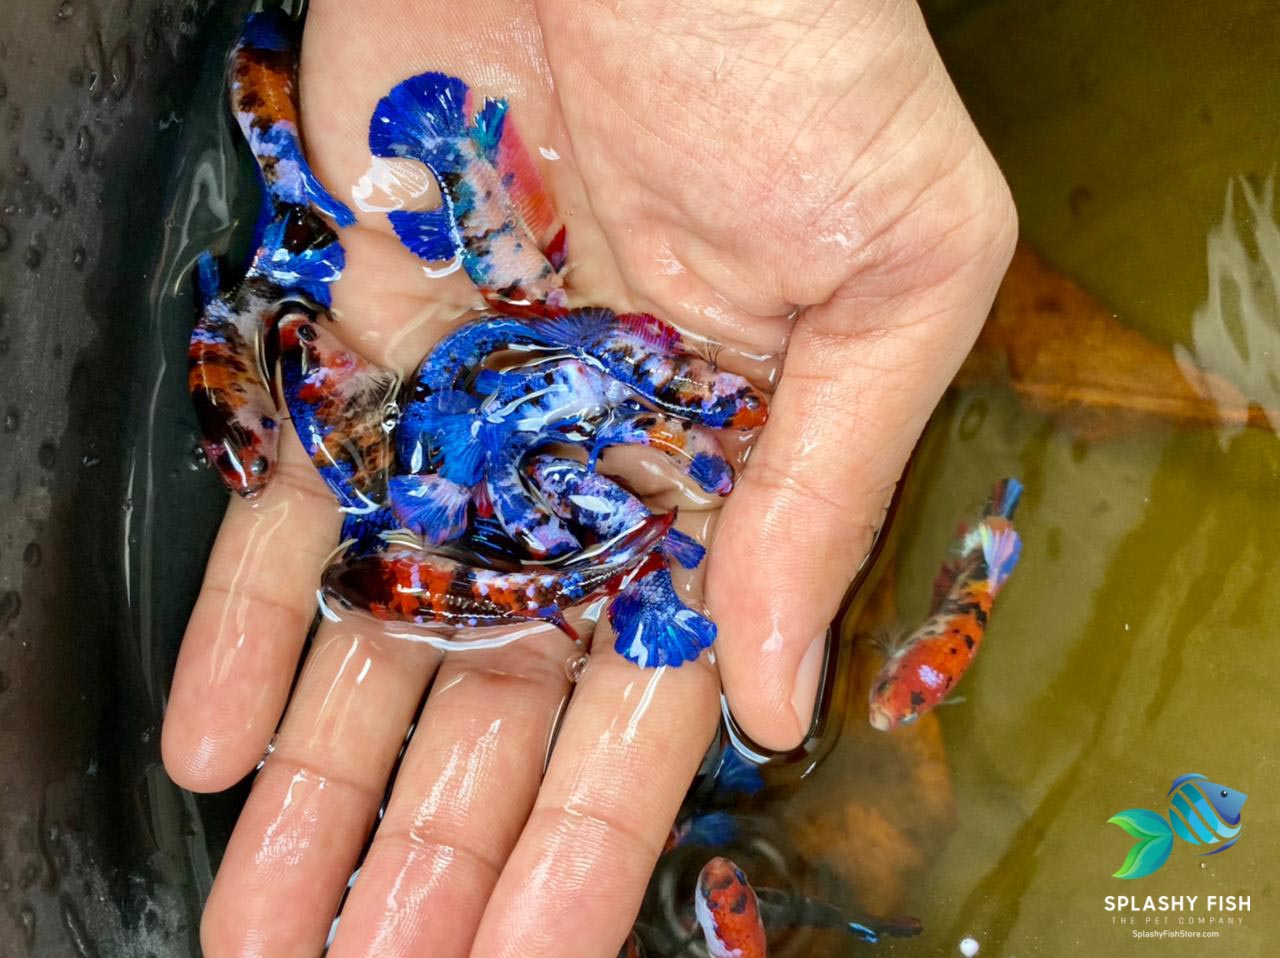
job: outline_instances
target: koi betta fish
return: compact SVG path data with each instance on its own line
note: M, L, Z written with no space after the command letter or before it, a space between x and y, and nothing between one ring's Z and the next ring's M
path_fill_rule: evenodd
M1191 845L1215 846L1201 855L1218 854L1233 846L1239 839L1242 830L1241 813L1247 794L1208 781L1203 775L1193 773L1180 776L1174 780L1167 794L1172 797L1165 817L1146 809L1131 809L1120 812L1108 819L1137 840L1114 877L1125 879L1136 879L1152 874L1163 866L1171 854L1174 835Z
M562 280L566 257L564 228L557 230L555 213L532 159L509 120L506 99L488 99L475 111L469 85L455 77L431 71L402 81L379 102L369 124L369 147L374 156L410 158L428 166L440 187L442 206L428 212L394 211L387 215L401 242L424 261L456 261L495 310L526 315L563 310L567 304Z
M964 533L934 584L934 607L925 623L894 650L873 681L870 694L870 724L878 730L888 730L900 724L909 724L944 700L971 664L983 639L995 599L1019 560L1021 541L1011 522L1023 489L1017 479L1006 479L998 483L977 527Z
M555 568L522 568L509 572L476 567L454 558L427 552L415 546L393 544L380 554L348 556L327 568L322 579L322 592L345 608L365 612L375 619L462 628L507 624L519 619L548 621L576 642L580 638L564 616L565 610L597 595L615 592L669 531L675 512L653 517L596 550Z
M201 256L197 275L202 311L191 338L189 349L189 387L196 410L204 452L226 486L247 499L259 494L270 481L277 457L279 425L261 342L274 320L275 306L288 297L304 297L327 309L330 303L329 285L341 275L345 257L334 233L307 205L346 226L355 221L350 211L324 190L306 162L299 135L296 91L299 25L278 11L251 14L229 60L227 84L231 109L257 163L264 192L262 208L255 230L254 252L242 281L224 291L215 259L207 252Z
M620 655L644 669L693 661L714 642L717 629L713 622L684 604L676 592L667 561L668 557L690 570L703 560L705 549L688 535L673 529L637 570L608 606L607 614L616 635L615 648ZM650 513L640 500L615 482L574 461L543 456L533 458L527 469L536 489L558 515L605 539L619 530L646 520Z
M695 896L695 913L703 934L708 951L712 958L767 958L767 940L756 894L743 871L729 859L716 856L706 863L699 874Z
M393 459L389 431L395 412L395 397L399 383L395 373L378 368L343 347L334 334L318 324L316 311L299 302L284 305L277 327L284 398L298 436L316 468L345 511L370 514L384 501L388 471Z

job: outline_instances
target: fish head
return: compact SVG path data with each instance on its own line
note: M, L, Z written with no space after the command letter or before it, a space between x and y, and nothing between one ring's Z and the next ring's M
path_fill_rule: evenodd
M287 302L280 308L276 323L276 339L281 358L302 359L314 365L322 362L322 331L318 324L316 311L301 303Z
M267 442L259 435L242 435L238 430L235 435L228 433L216 438L202 438L201 446L205 456L228 488L246 500L254 499L263 492L275 471L277 447L275 441ZM271 429L276 429L276 423L272 420Z
M1226 825L1237 825L1240 821L1242 807L1248 797L1245 793L1205 780L1195 783Z
M768 419L768 403L763 393L740 377L732 376L737 382L731 383L729 389L722 392L718 390L713 404L719 408L728 428L745 431L762 427Z
M731 956L765 956L765 937L757 900L744 872L728 858L718 856L708 861L699 874L695 899L695 911L709 951L713 958L727 958Z
M920 694L904 676L897 660L891 658L876 676L869 694L869 721L872 727L881 731L889 731L899 726L909 726L919 718L920 708L924 703Z

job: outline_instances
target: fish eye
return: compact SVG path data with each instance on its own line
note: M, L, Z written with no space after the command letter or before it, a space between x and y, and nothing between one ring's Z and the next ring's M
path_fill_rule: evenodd
M267 472L269 465L268 460L263 456L257 456L250 465L250 470L253 475L258 476L262 476Z
M1221 792L1221 797L1223 798L1227 798L1228 796L1228 790L1224 789Z
M317 333L314 327L309 323L303 323L298 327L297 334L299 338L305 342L313 342L317 337Z
M744 397L743 403L747 409L753 411L759 408L760 404L760 398L754 394L749 394Z

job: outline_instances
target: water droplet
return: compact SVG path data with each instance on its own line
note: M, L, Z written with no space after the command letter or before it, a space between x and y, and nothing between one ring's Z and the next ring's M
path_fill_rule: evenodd
M95 467L101 463L100 457L86 453L81 460L81 465L85 468L91 468Z
M65 21L71 18L74 13L74 5L68 0L64 0L60 3L55 16L58 21Z
M76 151L78 162L83 167L87 167L92 157L93 146L94 144L92 135L86 126L80 126L77 132L76 145Z
M19 410L15 407L11 406L6 410L4 418L3 431L10 434L16 432L20 424L20 417Z
M72 265L77 271L82 270L85 264L87 255L84 247L77 247L73 250L72 259Z
M110 76L110 82L109 91L113 99L120 100L127 90L132 74L132 53L126 42L122 40L117 45L112 52L109 64Z
M8 227L0 223L0 254L5 252L12 246L12 234Z
M38 247L32 246L27 248L23 258L24 264L31 270L38 270L42 262L43 255L41 251Z
M584 654L567 659L565 665L565 673L569 680L574 683L578 682L584 673L589 662L589 656Z
M56 463L57 453L57 448L55 443L51 440L46 440L39 448L37 452L37 460L40 466L47 470L51 470Z
M30 567L35 568L41 564L42 558L42 550L40 546L37 542L32 541L25 547L22 558L25 564Z
M34 943L36 926L36 916L33 910L29 907L24 906L19 912L20 922L22 926L24 938L28 947Z
M8 627L16 620L21 608L21 598L15 590L7 590L0 598L0 630Z

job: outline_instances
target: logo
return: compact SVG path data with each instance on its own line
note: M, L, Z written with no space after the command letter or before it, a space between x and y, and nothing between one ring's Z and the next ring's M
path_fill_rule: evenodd
M1191 773L1180 776L1174 780L1167 794L1171 798L1166 818L1155 812L1143 809L1127 809L1108 819L1137 840L1114 877L1125 879L1142 878L1159 870L1170 857L1175 836L1192 845L1219 846L1200 854L1211 855L1225 851L1238 841L1242 829L1241 810L1248 797L1244 793L1210 782L1203 775Z

